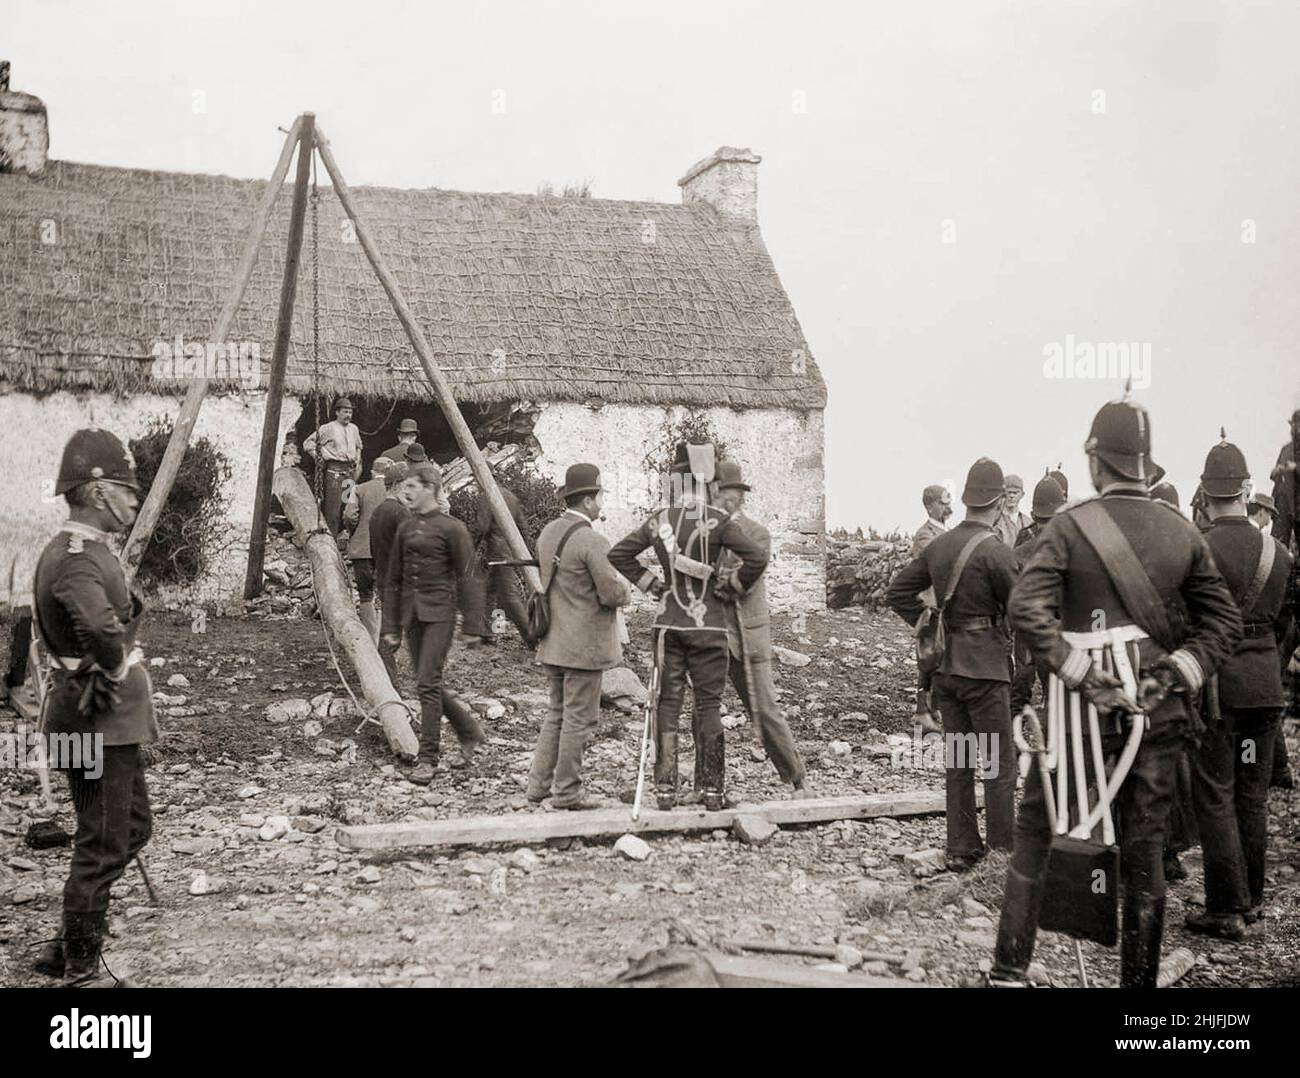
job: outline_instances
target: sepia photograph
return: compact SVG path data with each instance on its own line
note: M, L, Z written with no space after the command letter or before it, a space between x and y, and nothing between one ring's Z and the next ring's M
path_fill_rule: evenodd
M954 990L981 1040L1005 1016L997 989L1128 989L1065 996L1083 1028L1077 1058L1252 1052L1293 1040L1278 991L1300 986L1300 655L1296 463L1300 440L1300 6L1283 0L919 0L904 2L401 0L11 0L0 13L0 754L0 987L32 1052L180 1061L224 1006L330 1027L418 1027L422 996L303 989L863 988L879 1029L937 1020ZM1014 997L1036 1051L1060 1052L1061 1010L1043 990ZM927 1058L961 1060L962 1040L931 1028ZM448 1035L479 1008L444 990ZM132 988L127 996L41 994L40 988Z

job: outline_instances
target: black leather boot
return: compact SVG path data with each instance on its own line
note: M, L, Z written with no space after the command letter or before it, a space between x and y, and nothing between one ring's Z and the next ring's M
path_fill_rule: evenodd
M105 917L103 912L88 913L65 913L65 951L64 987L112 987L114 982L101 963L101 947Z
M1121 931L1121 955L1120 988L1155 988L1158 974L1165 907L1165 897L1156 898L1146 894L1139 893L1125 895Z
M725 781L725 736L721 732L715 735L702 737L697 750L702 761L700 773L702 798L706 811L714 812L721 811L725 805L724 791Z
M63 927L58 937L45 943L33 964L34 970L49 977L62 978L65 974L65 954L64 943L67 934L66 915Z
M990 984L1007 983L1024 983L1034 949L1043 889L1043 880L1027 877L1009 866L1007 873L1001 914L995 948L994 966L990 976Z

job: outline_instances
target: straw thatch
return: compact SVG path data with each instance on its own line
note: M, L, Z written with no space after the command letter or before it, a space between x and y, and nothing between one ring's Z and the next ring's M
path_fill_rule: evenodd
M698 202L690 206L522 195L356 188L355 199L462 401L555 400L798 408L823 408L826 389L757 229ZM0 174L0 388L45 392L60 389L184 392L184 383L159 384L151 351L157 341L203 342L216 320L265 182L51 162L42 177ZM346 241L344 215L330 188L322 187L319 214L321 319L320 386L325 393L378 398L422 398L430 395L421 369L358 243ZM234 341L258 341L264 368L270 361L290 202L286 187L231 335ZM310 213L289 367L288 392L305 395L312 387Z

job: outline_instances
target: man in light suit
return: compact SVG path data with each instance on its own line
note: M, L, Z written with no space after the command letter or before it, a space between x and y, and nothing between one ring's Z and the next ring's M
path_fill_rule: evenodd
M593 464L575 464L568 469L561 495L567 509L540 532L537 544L538 563L549 606L550 624L538 647L537 659L547 670L550 692L549 710L541 728L528 778L527 799L538 804L551 795L554 808L576 810L597 807L584 797L581 770L583 750L598 724L602 671L620 664L622 656L618 633L617 609L630 601L630 587L607 559L610 543L590 526L601 515L602 497L599 469Z
M805 787L806 770L788 724L779 707L772 669L770 617L764 574L747 589L740 589L736 576L742 560L730 551L724 551L719 564L720 595L735 596L724 605L729 650L728 675L746 712L756 726L765 751L783 781L793 786L795 799L811 796ZM753 488L744 482L740 466L731 461L720 461L716 464L713 504L728 513L767 558L772 542L768 528L742 513L746 493ZM697 753L697 766L702 754Z

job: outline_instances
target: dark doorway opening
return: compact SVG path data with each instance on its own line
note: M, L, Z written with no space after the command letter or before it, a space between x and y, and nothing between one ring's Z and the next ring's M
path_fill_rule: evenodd
M397 426L406 418L414 419L419 427L418 441L434 461L442 465L462 455L451 428L439 406L433 401L368 399L357 397L352 399L353 421L361 431L363 476L367 477L373 460L398 442ZM463 403L458 406L477 443L481 448L491 442L502 444L531 444L538 411L534 408L510 402L495 402L488 404ZM303 410L291 433L299 448L315 427L315 397L306 397L303 402ZM321 423L329 422L334 398L320 397ZM311 459L305 457L299 466L310 473Z

